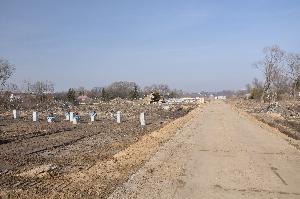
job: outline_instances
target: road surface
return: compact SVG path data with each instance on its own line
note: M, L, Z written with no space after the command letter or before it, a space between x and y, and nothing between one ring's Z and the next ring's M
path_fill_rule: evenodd
M180 129L170 141L163 145L159 151L136 173L124 184L115 191L110 197L114 199L119 198L178 198L182 199L189 198L282 198L300 198L300 151L288 142L288 138L273 130L269 129L254 120L235 110L229 105L223 102L214 102L203 108L197 110L196 116L186 124L184 128Z

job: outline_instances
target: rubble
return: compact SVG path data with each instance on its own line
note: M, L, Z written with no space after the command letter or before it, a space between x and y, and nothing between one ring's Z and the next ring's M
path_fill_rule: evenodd
M287 106L279 104L279 102L274 102L276 103L272 103L266 107L261 110L262 112L269 113L276 113L282 115L284 117L299 117L300 115L300 113L293 110L292 106Z
M148 95L144 98L144 102L145 100L146 104L150 104L160 102L162 102L163 104L164 100L161 95L157 92L152 92L152 93Z
M259 120L268 124L273 127L277 128L282 132L295 139L300 140L300 101L281 101L269 104L270 103L261 103L254 100L237 99L229 101L237 107L244 110L249 113L255 116Z

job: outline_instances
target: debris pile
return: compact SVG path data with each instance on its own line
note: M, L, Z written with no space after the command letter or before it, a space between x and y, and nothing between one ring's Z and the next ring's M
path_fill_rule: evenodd
M253 115L259 120L270 125L270 126L274 127L278 129L283 133L295 139L300 140L300 101L281 101L269 104L270 103L261 103L254 100L236 99L231 101L236 107L244 110L249 113Z
M284 117L299 117L300 115L300 113L293 109L293 106L286 106L282 105L278 102L274 102L276 103L271 103L271 104L264 108L262 108L261 112L268 113L275 113L279 114Z
M144 99L144 102L145 100L146 104L150 104L160 102L164 103L164 99L163 98L160 94L161 93L155 92L150 93L152 94L147 95Z

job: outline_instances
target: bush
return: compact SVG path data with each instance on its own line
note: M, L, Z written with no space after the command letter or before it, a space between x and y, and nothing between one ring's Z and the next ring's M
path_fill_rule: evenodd
M251 88L250 95L250 99L260 100L259 99L261 98L263 91L262 89L256 88Z

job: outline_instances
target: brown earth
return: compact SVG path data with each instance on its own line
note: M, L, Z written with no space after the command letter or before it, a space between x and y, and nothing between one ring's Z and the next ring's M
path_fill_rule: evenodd
M78 112L82 115L82 119L79 125L73 125L67 121L63 121L63 110L54 111L54 114L60 115L55 123L51 124L47 124L45 120L48 111L41 111L42 120L37 123L31 122L31 111L24 111L21 119L14 121L9 111L1 115L0 126L0 196L14 198L49 198L58 196L63 197L104 197L111 193L118 185L128 178L129 174L141 166L141 165L148 157L133 161L132 165L118 166L109 166L115 163L116 159L114 155L136 142L142 139L150 133L161 128L169 125L175 119L183 116L195 107L195 105L187 105L183 106L179 105L169 106L170 110L165 110L161 104L147 105L141 103L117 100L110 103L106 103L92 106L84 106L76 107L74 111ZM95 123L90 124L88 114L91 110L96 110L99 116ZM139 123L139 112L145 112L147 125L142 129ZM122 124L117 124L113 114L120 110L122 113ZM104 168L97 170L97 174L92 172L96 165L103 165ZM94 190L94 180L97 180L99 188ZM92 180L88 185L86 179ZM160 142L166 141L161 139Z
M221 101L216 101L203 108L194 110L192 119L181 129L167 142L159 150L140 170L131 176L129 180L117 189L109 198L114 199L145 199L162 198L166 199L199 198L222 198L234 199L271 198L296 199L300 198L300 151L295 146L299 142L288 137L275 129L268 126L242 111L240 111Z
M300 101L280 101L275 104L261 103L255 100L236 99L229 102L238 108L243 110L252 115L257 119L271 126L276 128L282 132L290 137L295 139L300 140Z
M113 137L109 131L105 134L95 134L69 144L52 147L32 153L22 155L31 158L25 159L24 163L32 164L32 166L23 165L1 171L1 197L6 198L100 198L213 198L299 198L300 174L300 162L299 141L290 138L273 128L257 120L252 116L242 110L221 101L215 101L195 109L183 117L158 125L155 131L141 131L140 127L134 128L129 119L120 125L113 123L114 129L109 125L110 130L124 127L119 130L114 130ZM92 125L85 123L78 125L72 132L83 132L85 128L89 128L100 125L101 132L108 128L99 121ZM135 132L138 128L140 133L125 134L129 127ZM107 148L103 147L103 140L106 136L112 139L105 142ZM185 109L176 107L169 114L180 111ZM40 157L44 157L38 164L32 163ZM24 143L16 147L25 147L31 145ZM10 142L3 143L0 147L10 144ZM161 107L155 110L165 112ZM153 119L153 124L157 124L157 120ZM12 158L16 164L18 158ZM23 157L18 156L22 163ZM103 153L108 155L102 157ZM60 138L54 141L59 142Z

